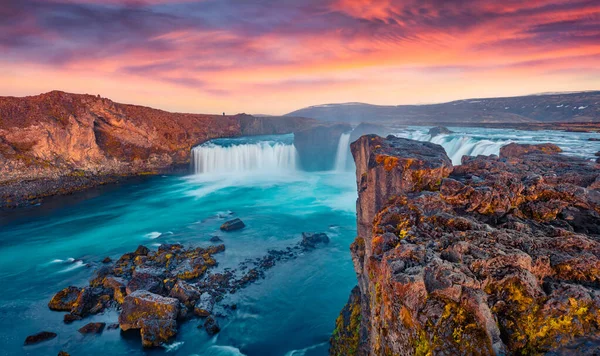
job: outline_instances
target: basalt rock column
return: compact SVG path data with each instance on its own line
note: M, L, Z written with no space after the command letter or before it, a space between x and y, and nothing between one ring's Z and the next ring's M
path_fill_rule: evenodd
M550 351L589 354L600 351L600 194L598 190L600 174L592 162L556 154L557 150L549 145L513 147L501 151L501 156L464 157L462 166L452 167L440 146L391 137L364 136L351 146L356 161L359 196L357 210L358 236L351 248L359 283L360 296L355 293L338 319L332 341L331 353L337 355L437 355L542 354Z

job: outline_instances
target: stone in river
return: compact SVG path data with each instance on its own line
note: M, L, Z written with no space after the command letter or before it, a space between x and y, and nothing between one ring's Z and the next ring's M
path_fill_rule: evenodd
M81 333L84 334L94 334L92 333L98 334L102 333L106 324L102 322L99 322L95 323L89 323L77 330Z
M300 244L302 247L307 248L315 248L317 244L322 243L329 243L329 238L327 234L323 233L309 233L303 232L302 235L302 240Z
M58 335L55 333L46 331L42 331L42 332L32 335L28 336L25 341L24 344L26 345L30 345L35 344L55 338Z
M224 231L232 231L239 230L245 227L245 225L243 221L238 218L228 221L221 225L220 229Z

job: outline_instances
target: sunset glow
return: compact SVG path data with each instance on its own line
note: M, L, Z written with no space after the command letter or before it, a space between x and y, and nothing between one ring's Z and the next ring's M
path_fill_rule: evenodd
M554 91L600 89L600 2L558 0L457 2L437 0L424 1L310 0L279 1L211 0L190 1L142 0L10 0L0 10L0 95L25 96L57 89L71 92L97 94L122 102L140 104L179 112L283 114L305 106L334 102L356 101L387 105L438 102L471 97L508 96Z

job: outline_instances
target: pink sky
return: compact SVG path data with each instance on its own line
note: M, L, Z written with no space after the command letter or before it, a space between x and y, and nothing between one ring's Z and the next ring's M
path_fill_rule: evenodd
M385 105L439 102L472 97L510 96L553 91L570 91L600 89L600 1L586 1L482 1L308 0L251 1L239 0L168 1L162 0L30 0L10 1L0 12L0 95L31 95L56 89L72 92L98 94L120 102L140 104L179 112L283 114L306 106L336 102L365 102Z

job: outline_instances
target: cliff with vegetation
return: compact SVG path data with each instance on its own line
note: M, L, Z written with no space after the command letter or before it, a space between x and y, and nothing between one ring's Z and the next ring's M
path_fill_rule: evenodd
M331 355L526 355L543 354L552 351L558 354L592 354L600 352L600 173L599 168L590 162L560 155L559 148L551 144L531 146L513 144L503 148L499 156L464 157L462 165L454 167L440 145L397 138L368 135L351 144L357 167L358 202L357 206L358 236L350 248L358 278L358 286L338 319L332 339Z
M3 198L2 205L21 204L41 196L71 191L111 180L118 176L148 174L168 171L189 163L190 148L213 138L252 135L289 133L311 125L314 120L292 117L255 117L243 114L231 116L173 113L141 106L120 104L98 96L73 94L54 91L48 93L24 98L0 97L0 194Z

